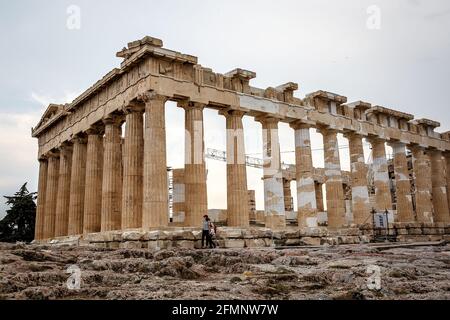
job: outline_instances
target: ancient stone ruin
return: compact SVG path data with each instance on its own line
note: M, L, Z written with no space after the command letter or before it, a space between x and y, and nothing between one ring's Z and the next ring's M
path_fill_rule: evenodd
M254 72L238 68L223 75L200 65L196 57L163 48L162 40L148 37L131 42L116 55L124 59L119 68L113 70L69 104L49 106L32 133L39 143L38 159L40 164L36 229L36 242L94 244L102 246L166 246L197 247L202 216L208 213L203 122L203 108L212 108L226 118L227 140L227 208L220 238L223 246L230 247L367 242L373 238L373 211L388 214L388 223L400 240L436 240L448 237L450 221L448 187L450 183L450 132L439 133L434 130L441 124L427 119L415 120L413 115L360 101L347 103L347 97L324 91L313 92L302 99L293 96L298 84L292 82L264 89L252 87L249 81L257 76ZM263 148L264 215L256 213L254 207L254 193L247 188L246 162L242 119L246 114L262 124ZM185 167L172 173L173 182L168 181L166 158L165 105L166 101L175 101L185 115ZM290 123L295 141L296 165L290 170L282 170L278 132L279 122ZM310 138L310 128L314 128L323 135L325 169L313 168ZM338 149L337 133L342 133L350 141L351 172L342 172ZM297 223L286 222L291 195L286 183L293 180L297 183ZM371 179L364 159L363 138L371 144L373 158ZM177 199L169 215L169 186L172 182L181 187L172 194ZM321 225L317 215L324 211L322 184L326 187L326 224ZM386 142L394 151L391 176L385 149ZM122 139L121 126L125 122L125 133Z

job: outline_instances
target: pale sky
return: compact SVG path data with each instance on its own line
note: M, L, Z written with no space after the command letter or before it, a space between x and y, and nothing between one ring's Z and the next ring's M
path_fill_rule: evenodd
M121 62L114 54L130 42L148 35L162 39L166 48L197 56L200 64L222 74L238 67L255 71L258 77L252 80L251 85L264 88L291 81L299 83L300 88L296 96L302 98L305 94L321 89L347 96L349 101L362 100L413 114L418 118L425 117L442 122L439 132L450 130L450 118L448 97L450 72L450 3L446 0L396 0L286 1L236 0L122 1L100 0L92 1L62 0L19 1L2 1L0 5L0 195L11 195L25 182L29 182L29 189L35 191L37 187L37 141L31 137L31 127L35 126L48 103L69 102ZM168 165L181 168L184 132L183 111L168 103L166 108L168 133ZM207 160L209 208L226 208L226 186L225 163ZM205 114L206 147L225 150L225 119L209 109ZM244 121L247 153L259 156L262 148L260 125L247 116ZM248 187L257 191L257 208L263 209L261 170L248 168ZM281 152L294 151L294 132L286 125L280 125ZM68 9L72 4L80 9L80 29L67 28ZM341 149L342 169L348 169L348 149ZM323 152L313 151L315 166L323 166ZM320 135L313 134L313 150L322 148ZM374 8L380 10L379 28L373 28ZM284 162L293 162L293 153L281 153ZM0 218L6 208L1 198Z

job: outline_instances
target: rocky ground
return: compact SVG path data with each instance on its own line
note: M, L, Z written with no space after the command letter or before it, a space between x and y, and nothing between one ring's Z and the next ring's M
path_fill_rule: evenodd
M300 299L450 299L450 245L403 248L383 248L370 245L359 245L311 247L278 250L273 248L257 249L177 250L152 251L141 249L106 249L82 247L55 247L23 245L0 244L0 299L7 299ZM71 274L66 269L75 264L81 272L80 290L68 289L67 282ZM368 269L375 270L377 265L380 269L381 289L377 290L375 284L370 290L367 283L377 275L367 273Z

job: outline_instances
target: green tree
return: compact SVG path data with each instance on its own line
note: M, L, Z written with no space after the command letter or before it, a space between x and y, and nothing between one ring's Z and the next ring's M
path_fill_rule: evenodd
M7 210L7 213L3 220L0 221L0 242L14 242L19 241L30 242L34 239L34 234L36 210L36 206L35 201L36 197L36 193L30 193L27 188L27 182L12 196L3 196L7 199L6 204L11 208Z

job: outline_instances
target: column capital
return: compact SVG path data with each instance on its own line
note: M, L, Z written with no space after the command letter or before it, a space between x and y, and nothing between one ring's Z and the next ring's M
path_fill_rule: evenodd
M291 128L295 130L302 129L309 129L314 127L315 126L313 123L309 123L301 120L298 120L294 121L289 124Z
M110 114L103 117L102 122L106 125L113 125L120 126L123 122L123 116L120 114Z
M85 133L78 133L76 134L71 136L69 142L73 144L75 143L86 144L87 142L87 135L86 137Z
M389 141L384 138L377 136L373 135L369 135L367 138L367 141L372 144L373 143L380 142L385 143Z
M225 116L226 118L231 117L237 117L242 118L248 111L247 109L235 108L237 109L229 108L225 108L221 110L220 109L218 113L221 115Z
M145 104L137 101L133 101L126 104L121 108L122 112L126 115L133 113L144 113L145 109Z
M389 140L391 141L387 141L387 145L393 148L398 147L406 147L407 145L407 143L397 140Z
M428 154L436 156L440 155L441 157L443 154L442 150L441 150L434 148L426 148L425 150Z
M332 134L337 135L339 132L339 130L334 128L332 128L328 126L322 125L318 125L316 128L317 132L322 134L323 135L328 135Z
M58 148L61 154L66 154L64 153L71 152L73 149L73 144L70 142L69 141L65 141Z
M150 102L155 100L163 102L166 102L168 99L168 97L159 94L154 91L150 90L151 91L147 91L138 95L137 100L137 101L141 101L145 103L146 104Z
M177 106L186 110L189 109L198 109L202 110L205 108L206 104L198 102L196 102L188 100L177 101Z
M88 135L103 135L104 133L104 124L102 123L99 123L92 125L84 132Z
M58 149L53 149L49 151L46 154L46 155L48 159L51 158L58 158L60 155L60 153Z
M264 125L273 124L278 124L282 118L278 116L274 115L273 116L271 115L264 114L256 117L255 116L255 121L258 122L260 122L264 127Z
M416 144L408 144L407 147L412 151L410 152L421 151L425 151L426 147L422 145Z
M48 160L48 156L44 154L44 155L39 156L38 161L41 162L47 162Z
M366 137L362 134L358 132L354 131L344 131L343 136L348 139L351 138L355 138L357 137L362 139Z

